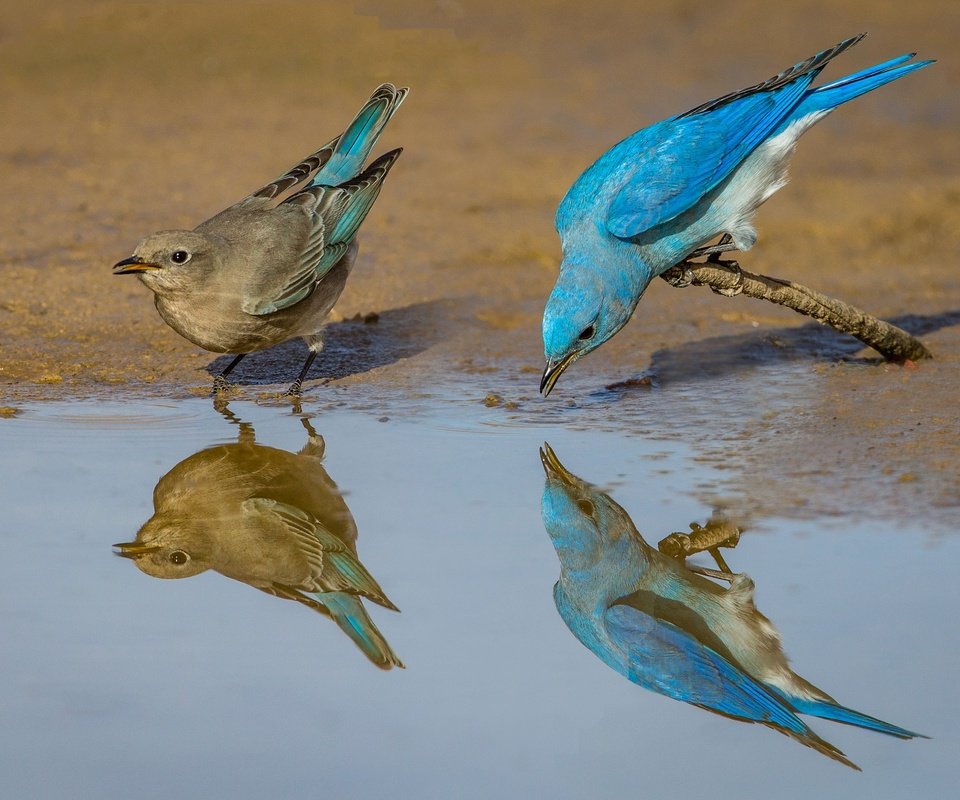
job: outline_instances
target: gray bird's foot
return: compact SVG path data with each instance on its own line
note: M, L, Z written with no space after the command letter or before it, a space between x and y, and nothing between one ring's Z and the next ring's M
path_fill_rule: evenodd
M661 274L660 277L672 286L678 288L682 288L695 284L695 279L692 270L687 262L682 262L679 264L675 265Z
M734 260L727 260L723 261L711 258L707 260L712 264L728 269L736 273L736 284L728 288L724 288L710 287L714 293L727 297L734 297L742 293L744 289L744 280L743 273L738 262Z

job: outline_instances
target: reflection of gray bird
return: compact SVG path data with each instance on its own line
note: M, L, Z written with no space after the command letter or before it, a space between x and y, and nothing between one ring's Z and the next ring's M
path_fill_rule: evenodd
M384 669L403 665L361 605L361 596L389 609L397 610L356 556L357 528L340 492L323 467L324 442L304 420L311 438L306 446L296 454L256 444L252 428L242 423L239 443L209 447L185 459L161 478L154 491L155 514L140 529L134 542L116 544L120 555L131 558L141 571L158 578L186 578L210 569L281 598L294 600L332 618L374 664Z
M226 377L245 355L300 336L305 339L311 353L289 393L297 396L312 363L323 344L321 330L325 318L340 295L357 253L356 233L378 195L385 177L402 150L397 149L379 157L364 170L364 164L385 126L408 92L386 83L378 88L343 134L303 160L284 175L190 231L160 231L141 241L132 256L115 264L115 274L136 274L155 295L155 304L163 320L191 342L217 353L239 353L214 382L217 390L226 389ZM312 178L308 184L277 204L277 198Z
M610 667L644 688L740 720L765 724L849 766L857 768L841 751L815 734L796 714L825 718L907 739L920 735L842 706L790 669L777 630L753 605L754 582L746 575L736 575L729 590L688 570L681 562L660 553L643 540L627 513L608 496L566 470L547 444L540 454L547 478L542 501L542 517L561 562L561 576L553 591L558 611L576 637Z

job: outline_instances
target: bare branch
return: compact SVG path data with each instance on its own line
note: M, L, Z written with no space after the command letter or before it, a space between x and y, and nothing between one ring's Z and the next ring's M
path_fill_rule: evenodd
M932 354L919 340L900 328L876 318L850 305L790 281L745 272L733 261L708 261L704 262L685 262L675 266L660 276L670 284L679 287L690 285L703 285L724 296L743 295L772 302L789 308L837 330L851 335L877 351L888 361L900 363L932 358Z

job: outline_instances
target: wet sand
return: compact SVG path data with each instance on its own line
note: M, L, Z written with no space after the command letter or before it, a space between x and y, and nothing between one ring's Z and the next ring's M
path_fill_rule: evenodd
M386 79L413 89L380 144L407 148L362 230L360 256L330 330L330 353L319 361L308 401L433 391L479 403L491 391L518 405L504 414L534 423L610 384L648 376L652 385L610 389L596 405L597 422L635 427L655 436L697 436L705 457L737 466L737 480L755 485L760 510L839 510L853 491L868 508L939 508L952 520L960 507L960 425L957 408L960 337L960 160L957 155L960 8L954 3L796 3L771 9L764 3L574 3L484 2L301 4L4 3L0 40L0 85L7 109L0 144L3 172L0 315L0 401L7 408L53 398L174 398L206 393L223 360L184 341L160 321L146 288L109 270L144 235L160 228L191 227L262 184L339 131L373 87ZM740 261L753 271L791 278L902 324L922 337L937 358L912 369L884 365L870 352L771 305L655 283L626 331L566 375L548 402L535 397L541 367L539 316L560 259L552 214L571 181L605 148L637 128L759 79L862 29L872 35L827 70L835 78L914 48L940 64L850 104L806 136L793 163L793 182L760 210L758 245ZM249 358L238 371L241 398L267 399L298 371L303 347L292 345ZM375 311L378 322L351 319Z

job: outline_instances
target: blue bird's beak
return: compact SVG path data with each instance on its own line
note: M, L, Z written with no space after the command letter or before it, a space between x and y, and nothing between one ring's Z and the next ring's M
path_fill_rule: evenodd
M549 395L560 376L565 370L575 359L577 353L571 353L557 361L548 361L541 380L540 387L540 391L545 397Z
M142 273L162 269L158 265L147 263L140 260L135 256L131 256L116 263L113 268L113 275Z
M555 452L548 443L544 442L539 452L541 461L546 477L568 486L575 486L578 479L564 467L558 458Z

